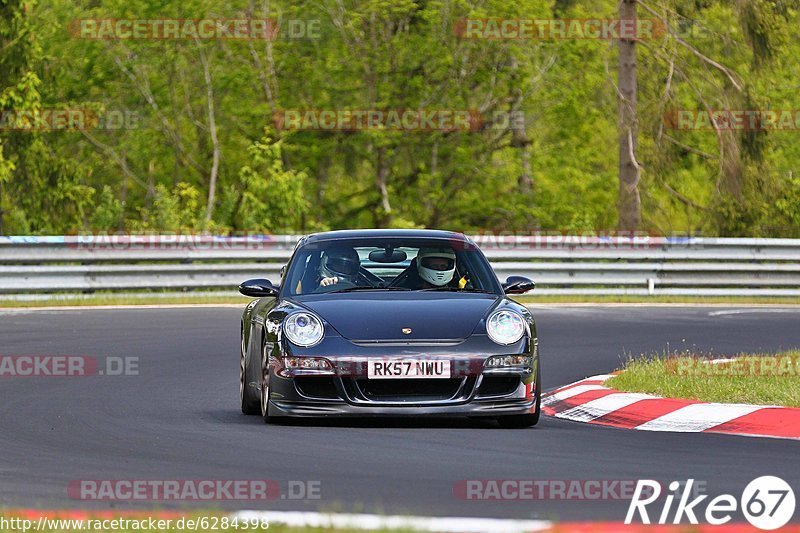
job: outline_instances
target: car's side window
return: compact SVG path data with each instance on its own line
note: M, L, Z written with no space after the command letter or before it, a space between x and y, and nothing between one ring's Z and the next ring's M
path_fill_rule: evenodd
M466 251L460 251L456 253L457 275L461 278L465 279L465 283L464 288L470 289L487 290L491 288L483 282L490 274L483 266L482 262L477 260L477 256L474 252Z
M292 275L291 279L288 282L288 286L292 294L302 294L309 291L308 287L303 288L307 281L304 283L307 277L306 275L309 269L309 264L312 256L306 252L295 259L298 263L296 267L291 269ZM313 287L309 288L313 290Z

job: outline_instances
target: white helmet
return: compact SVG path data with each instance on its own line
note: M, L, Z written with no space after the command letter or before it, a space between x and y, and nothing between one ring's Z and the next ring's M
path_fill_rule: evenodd
M451 249L421 248L418 253L417 258L417 269L421 278L431 284L438 287L444 286L450 282L453 278L455 273L455 265L456 255ZM446 260L446 263L441 260ZM434 266L438 268L431 268Z

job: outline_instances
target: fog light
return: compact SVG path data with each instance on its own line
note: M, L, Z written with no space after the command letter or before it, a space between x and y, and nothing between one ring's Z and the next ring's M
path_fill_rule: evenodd
M528 367L532 366L532 357L521 355L509 355L505 356L493 356L486 360L485 367L487 368L510 367Z
M288 369L317 370L332 370L333 366L327 359L315 357L289 357L284 359L284 366Z

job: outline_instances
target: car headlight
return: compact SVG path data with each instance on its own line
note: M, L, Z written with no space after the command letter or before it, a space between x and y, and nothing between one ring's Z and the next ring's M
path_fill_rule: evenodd
M319 357L288 357L283 359L285 368L296 370L313 370L326 371L333 370L333 366L327 359Z
M511 311L502 310L494 312L487 320L487 333L492 340L497 343L503 345L513 344L522 338L526 331L526 327L525 320L518 314Z
M283 328L286 335L290 342L302 347L310 347L320 342L324 335L324 328L320 319L312 314L304 312L299 312L289 316L285 321Z
M504 356L494 356L487 359L485 363L485 368L521 367L531 367L533 364L533 359L531 356L519 355L506 355Z

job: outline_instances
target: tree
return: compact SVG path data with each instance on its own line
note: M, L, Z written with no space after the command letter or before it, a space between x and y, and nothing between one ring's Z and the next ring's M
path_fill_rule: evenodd
M633 231L639 228L641 221L641 204L639 192L640 166L637 160L638 144L638 123L637 104L638 100L637 61L636 38L619 38L618 92L619 106L619 163L618 230ZM637 20L637 0L620 0L619 9L619 20L624 21Z
M656 19L666 31L662 41L645 45L652 77L648 75L644 84L660 94L650 94L659 112L638 119L648 122L655 146L648 147L650 174L677 205L700 226L717 233L732 235L756 232L782 190L787 190L786 180L769 171L767 160L772 132L746 128L740 130L723 125L709 128L705 131L667 131L663 117L671 109L695 110L707 116L714 110L757 110L769 108L779 109L777 87L762 83L771 67L779 67L772 61L785 48L787 29L797 12L778 0L697 3L689 0L638 1L645 15ZM648 191L651 208L655 191ZM677 183L676 176L684 176L683 185Z
M117 111L135 118L133 125L47 133L0 131L0 204L3 232L58 233L86 230L287 231L371 226L440 227L468 231L605 231L612 228L733 235L800 235L791 211L797 203L800 145L789 132L672 129L663 117L675 109L797 109L795 73L800 70L800 44L787 37L800 21L796 3L783 0L625 0L559 0L549 3L527 0L446 1L330 0L297 3L286 0L189 0L154 4L145 0L52 1L24 10L22 0L0 3L8 14L0 23L0 78L7 108L91 108L104 118ZM316 23L314 36L268 40L114 40L70 38L67 25L75 19L130 19L275 18L285 30L290 19ZM336 110L341 109L475 110L484 122L469 131L327 130L276 130L272 116L282 110ZM627 18L635 16L660 20L668 31L654 39L630 40L461 38L456 30L464 19L568 19ZM273 203L276 194L290 194L295 209L283 213Z
M30 24L30 12L34 5L32 1L20 0L1 0L0 5L0 114L11 117L35 110L39 103L39 79L32 71L39 52L39 48L32 35ZM4 219L11 206L6 196L6 184L12 180L16 167L15 161L18 157L18 151L26 149L28 143L23 134L2 131L10 123L4 119L4 125L0 132L0 236L4 233Z

